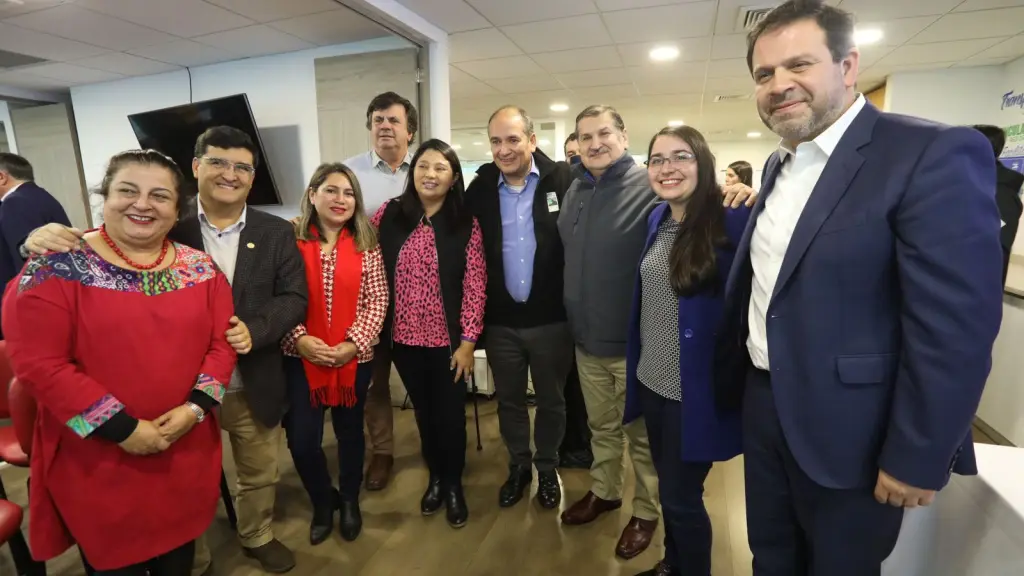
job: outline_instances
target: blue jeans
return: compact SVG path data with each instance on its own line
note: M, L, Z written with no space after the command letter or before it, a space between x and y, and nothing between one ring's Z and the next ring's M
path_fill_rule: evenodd
M314 511L321 510L327 511L333 508L332 483L322 447L325 407L311 406L309 385L301 359L286 356L285 365L290 408L284 420L287 443L297 471L311 501ZM358 364L355 386L357 402L353 407L331 407L332 424L337 442L340 473L339 486L341 496L344 501L357 501L362 480L365 446L363 424L364 406L372 375L372 363Z

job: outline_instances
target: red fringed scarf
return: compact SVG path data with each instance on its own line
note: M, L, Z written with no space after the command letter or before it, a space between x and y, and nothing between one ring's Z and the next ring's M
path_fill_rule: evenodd
M307 315L305 324L309 335L319 338L332 347L346 341L346 333L355 321L362 274L362 254L357 251L354 239L346 229L342 231L334 249L336 258L333 282L333 294L329 303L331 310L330 323L327 312L328 304L324 283L319 234L313 229L313 240L299 240L297 244L304 261L309 293ZM312 406L342 406L351 407L356 404L355 382L358 362L358 357L354 357L351 361L338 368L318 365L303 358L303 362L309 385Z

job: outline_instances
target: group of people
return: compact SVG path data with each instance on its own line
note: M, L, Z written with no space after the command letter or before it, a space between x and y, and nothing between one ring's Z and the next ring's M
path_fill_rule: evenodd
M375 150L347 161L319 166L301 198L301 214L292 223L245 207L259 155L248 135L230 127L213 128L198 138L192 168L199 200L189 199L179 167L157 151L127 151L112 158L99 192L104 198L102 227L84 233L56 223L33 231L18 249L35 254L3 298L3 327L14 372L41 405L32 456L31 528L34 557L50 559L75 544L98 574L176 576L211 566L202 536L214 517L221 466L220 427L228 432L237 473L238 534L244 552L269 572L287 572L296 561L271 528L281 429L313 508L310 543L328 539L338 509L343 539L359 537L366 418L372 442L392 425L368 422L372 398L389 403L392 361L412 401L429 478L419 508L425 516L442 511L455 529L469 521L462 483L466 446L465 385L481 346L493 371L501 436L508 450L509 476L496 495L501 508L520 503L537 475L536 501L544 509L559 508L562 492L557 469L566 422L565 384L575 363L592 436L591 488L560 514L564 526L587 524L622 506L624 450L632 462L636 491L615 554L629 559L646 550L664 517L665 556L647 575L710 574L712 534L702 488L713 463L744 455L749 540L756 575L877 575L899 532L904 509L929 504L953 472L974 473L970 426L988 371L1001 313L1000 257L994 156L979 133L880 112L855 91L859 59L851 15L818 1L791 0L772 10L748 37L748 59L762 121L783 140L754 192L750 164L732 164L725 187L717 184L715 159L702 133L688 126L662 128L648 143L645 166L632 160L625 121L612 106L590 105L579 113L562 163L539 151L532 121L520 107L502 106L487 122L493 162L481 167L469 187L453 147L433 138L410 150L418 125L414 106L396 93L380 94L366 110ZM327 409L338 441L340 482L334 487L321 446ZM390 472L390 448L375 452L369 468L381 488ZM530 377L537 397L533 444L526 395Z

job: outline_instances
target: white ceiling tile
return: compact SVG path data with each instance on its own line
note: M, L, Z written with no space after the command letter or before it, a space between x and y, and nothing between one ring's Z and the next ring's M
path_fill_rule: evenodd
M532 59L549 72L567 72L600 69L610 67L619 67L623 65L622 59L615 46L602 46L598 47L532 54Z
M951 14L943 17L913 38L910 42L915 44L1007 36L1011 36L1021 33L1024 20L1024 7Z
M295 51L311 48L315 45L265 25L256 25L194 38L193 41L224 49L242 56L251 57Z
M338 8L338 3L332 0L205 0L211 4L221 7L255 21L263 23L334 10Z
M451 99L466 98L493 95L499 93L496 89L478 80L474 80L463 81L456 83L454 82L450 83Z
M50 9L37 11L7 19L5 22L21 27L114 50L121 51L174 41L177 37L69 4Z
M219 31L242 27L253 24L252 20L200 0L147 1L133 0L77 0L76 5L181 37L191 37L204 35Z
M712 59L725 59L746 58L747 50L747 34L727 34L723 35L717 34L713 38L713 42L711 56Z
M453 85L462 82L470 82L476 80L474 77L464 72L460 69L453 65L449 65L449 83Z
M680 3L690 1L699 1L700 0L593 0L600 11L605 12L628 9L660 6Z
M612 40L600 16L594 14L502 27L501 30L514 42L527 53L549 52L580 48L586 48L611 44Z
M711 36L713 32L717 1L707 1L658 7L635 9L604 13L602 16L615 42L620 43L662 41L683 38Z
M962 12L978 10L984 10L1000 8L1017 7L1024 6L1024 0L966 0L954 9L955 12Z
M519 0L519 2L511 2L507 0L466 0L467 3L495 26L502 26L574 16L597 13L597 8L592 0Z
M545 71L527 55L509 57L458 63L454 65L468 74L482 80L511 77L544 75Z
M870 46L866 46L859 49L860 57L860 68L865 69L874 64L884 57L891 53L895 48L891 46L881 46L874 45Z
M875 21L879 22L899 18L944 14L958 5L963 0L843 0L839 7L854 14L858 21Z
M72 85L102 82L122 78L123 75L110 72L63 63L52 63L26 68L25 71L35 75L51 78Z
M1024 33L1001 42L973 56L971 59L1015 58L1024 54Z
M630 79L625 68L606 68L606 69L564 73L554 75L565 87L572 89L575 88L583 88L601 86L607 86L619 84Z
M650 64L643 66L635 66L627 68L628 77L635 81L648 80L673 79L680 82L703 84L707 70L707 61L702 62L681 62L654 64Z
M882 32L882 37L878 43L869 45L869 47L880 46L897 46L902 45L937 21L941 16L934 15L895 19L881 22L863 21L858 21L857 30L877 29Z
M704 85L705 91L720 93L731 93L751 91L754 89L755 85L751 77L745 78L709 78Z
M969 67L1002 65L1012 60L1010 57L1003 57L999 58L971 58L952 65L953 68Z
M178 66L120 52L111 52L111 53L70 62L79 66L121 74L127 76L137 76L155 74L180 69Z
M910 44L899 47L879 61L877 65L884 66L896 66L960 61L975 55L998 43L1000 39L982 39L980 40L966 40L925 44Z
M0 49L45 59L62 61L102 54L109 51L103 48L26 29L0 22Z
M687 62L706 61L711 54L712 36L699 38L690 38L667 43L647 42L642 43L622 44L617 46L618 50L622 57L624 64L628 66L640 66L650 64L658 64L651 61L649 54L651 50L657 46L673 45L679 48L680 54L678 61Z
M181 66L197 66L238 59L240 55L204 44L187 40L180 40L175 42L132 50L130 53L147 58Z
M398 0L399 3L409 8L430 22L449 33L468 31L492 27L490 23L482 16L462 0Z
M390 32L376 23L353 11L346 9L339 9L334 11L304 16L273 22L270 26L298 38L314 44L325 46L366 40L391 36Z
M73 3L76 0L29 0L28 2L16 3L6 2L0 5L0 19L4 19L8 17L67 4Z
M486 28L486 29L455 33L449 36L450 61L454 63L475 60L495 58L522 54L522 52L512 41L496 28Z
M23 70L12 70L8 71L0 72L0 84L24 88L30 88L40 90L62 90L70 87L69 83L45 77L32 74Z
M517 77L507 77L499 79L488 80L487 83L503 93L512 94L530 92L544 90L557 90L563 88L563 85L554 77L548 74L542 74L540 75Z
M750 78L751 74L745 58L736 58L738 59L713 60L709 63L708 70L708 78L728 78L732 77L739 78Z
M634 82L639 93L643 96L651 96L677 94L698 94L698 100L703 88L697 83L682 83L672 79L664 79L660 80L646 80Z
M589 102L600 101L604 99L610 100L614 100L626 98L634 98L638 96L637 89L633 83L626 83L606 86L573 89L574 97L577 101L584 101Z

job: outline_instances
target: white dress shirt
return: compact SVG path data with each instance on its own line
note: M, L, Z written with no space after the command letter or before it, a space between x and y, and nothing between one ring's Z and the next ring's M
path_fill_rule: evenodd
M238 221L223 229L219 229L211 223L205 214L201 201L197 201L199 222L205 250L225 275L229 283L233 283L241 232L246 225L247 207L244 208ZM240 391L243 386L239 370L236 366L226 392L231 393Z
M412 150L408 151L404 160L397 170L393 170L372 148L370 151L352 157L343 161L355 174L361 189L366 210L368 216L372 216L380 206L390 199L402 195L411 169Z
M793 232L810 197L835 148L855 118L865 106L865 99L859 93L850 108L828 128L812 141L799 144L794 150L784 143L780 144L779 157L782 167L758 217L751 238L750 255L753 272L752 287L748 315L749 332L747 346L753 365L762 370L770 369L767 333L767 311Z

